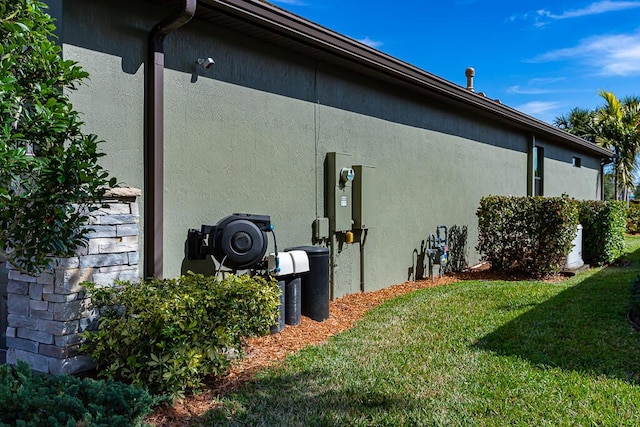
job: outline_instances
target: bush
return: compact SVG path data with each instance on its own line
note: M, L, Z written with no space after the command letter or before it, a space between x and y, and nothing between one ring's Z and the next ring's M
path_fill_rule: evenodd
M144 384L154 393L165 393L174 398L183 396L186 391L198 389L206 375L220 376L228 372L231 358L241 352L241 337L268 333L276 317L280 291L276 282L254 277L232 275L221 281L214 277L191 274L175 279L151 279L140 283L118 282L116 287L101 288L88 284L94 307L101 311L97 330L85 333L89 339L85 347L96 362L101 375L139 385Z
M587 263L594 265L604 265L612 263L622 255L624 247L624 238L626 227L626 204L621 201L578 201L579 211L579 220L583 227L583 260Z
M630 234L636 234L640 233L640 204L634 203L628 207L627 212L627 218L626 223L627 227L626 231Z
M74 110L69 95L89 76L76 62L62 58L61 48L55 40L53 20L46 12L46 4L36 0L0 1L0 176L0 254L22 272L38 273L49 266L52 256L73 256L78 245L86 246L87 216L82 213L101 200L107 186L113 186L117 182L99 165L101 141L95 135L83 133L80 113Z
M33 426L71 426L80 425L88 427L95 426L129 426L140 425L144 416L150 412L153 401L148 392L143 389L108 380L81 379L67 375L56 376L34 375L26 363L20 361L17 366L9 365L0 365L0 401L2 405L0 412L0 425Z
M540 277L555 273L562 267L571 247L572 240L575 236L578 219L576 204L567 196L549 198L537 197L490 196L482 198L477 213L479 224L479 235L477 249L484 259L492 264L494 268L514 273L521 273L534 277Z

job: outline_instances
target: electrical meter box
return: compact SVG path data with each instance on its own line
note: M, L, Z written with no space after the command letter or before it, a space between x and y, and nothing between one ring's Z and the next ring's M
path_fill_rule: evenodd
M375 195L375 186L374 182L375 176L375 167L362 165L354 165L353 168L355 176L353 182L353 205L352 209L353 229L368 229L372 227L371 216L375 209L374 205Z
M328 152L326 158L327 211L331 232L338 232L348 231L352 229L352 183L355 177L354 171L351 165L352 161L351 155L347 154L332 152Z

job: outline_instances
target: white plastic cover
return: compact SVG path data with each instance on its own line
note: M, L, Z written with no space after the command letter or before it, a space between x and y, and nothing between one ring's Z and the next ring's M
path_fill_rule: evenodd
M280 272L275 272L274 276L282 276L294 274L294 265L293 260L289 252L279 252L278 255ZM268 259L268 267L271 272L276 268L276 258L275 253L270 253Z
M309 271L309 261L308 256L306 252L301 250L295 250L287 253L291 256L293 263L294 273L297 274L307 272Z

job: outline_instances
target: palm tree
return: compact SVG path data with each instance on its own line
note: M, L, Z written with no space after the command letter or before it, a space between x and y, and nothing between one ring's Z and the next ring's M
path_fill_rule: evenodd
M602 91L598 94L604 99L605 104L594 112L592 124L595 132L595 142L614 151L616 155L614 166L615 190L616 198L628 201L629 191L633 189L634 183L634 174L637 169L636 158L640 150L640 97L626 97L620 100L611 92ZM621 188L623 194L619 193L618 184Z
M595 142L595 132L593 124L594 111L578 107L574 107L567 115L563 115L556 117L553 123L556 126L572 134L580 137L592 142Z

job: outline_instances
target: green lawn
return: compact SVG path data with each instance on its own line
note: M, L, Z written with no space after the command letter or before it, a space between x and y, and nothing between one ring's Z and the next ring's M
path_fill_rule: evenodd
M640 238L632 237L627 242L629 266L592 270L559 284L536 282L471 281L420 291L392 300L373 310L352 329L332 338L326 344L306 348L288 359L279 367L266 370L236 393L221 399L221 408L206 414L199 420L202 425L320 426L325 425L399 426L403 425L436 426L572 425L640 426L640 333L632 329L627 319L629 285L640 272Z

